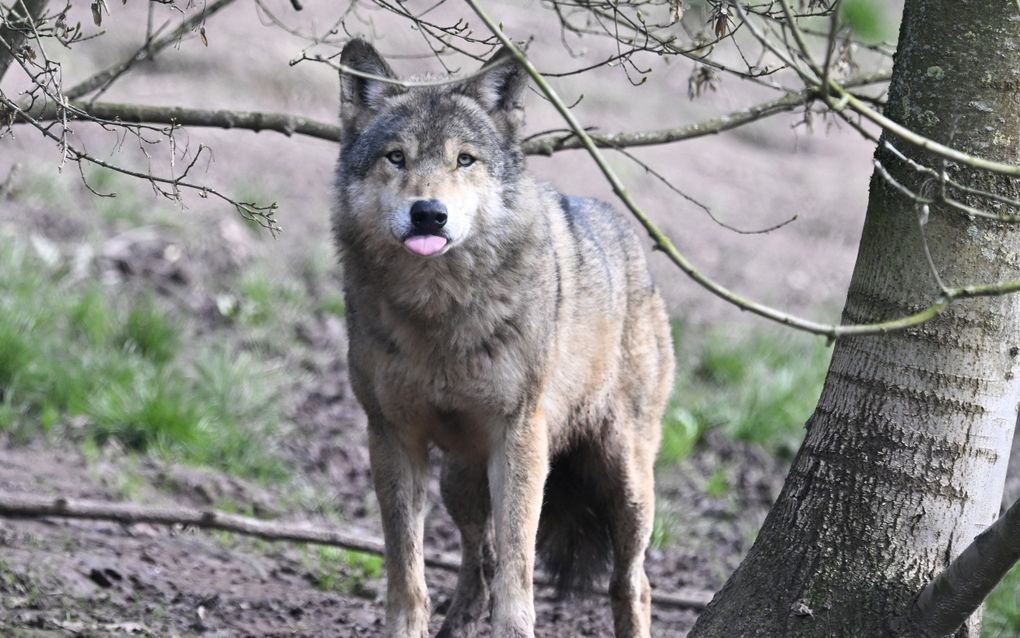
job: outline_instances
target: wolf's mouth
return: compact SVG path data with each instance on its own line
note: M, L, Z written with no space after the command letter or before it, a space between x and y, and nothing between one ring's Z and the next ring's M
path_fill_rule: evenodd
M423 256L432 256L442 252L449 242L446 237L439 235L412 235L407 237L403 240L403 244L407 250L415 254Z

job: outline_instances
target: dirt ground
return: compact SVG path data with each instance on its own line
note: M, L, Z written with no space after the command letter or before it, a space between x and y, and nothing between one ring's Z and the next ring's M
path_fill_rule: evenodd
M78 521L0 519L0 636L376 636L381 632L381 581L371 578L346 593L320 587L307 548L192 530ZM866 203L871 147L855 135L817 122L812 133L792 115L735 132L636 154L661 169L674 185L707 203L722 220L744 228L764 228L796 213L798 220L768 235L738 235L722 228L621 157L613 160L643 205L703 271L751 296L803 314L835 320L848 283ZM230 340L229 330L208 317L227 276L257 266L286 273L307 252L329 252L328 219L331 172L337 148L326 142L261 133L201 130L190 132L189 143L210 145L216 156L201 178L228 191L252 193L279 201L284 234L277 240L250 239L228 208L191 195L183 211L150 198L143 184L135 192L174 224L92 220L89 199L72 168L58 174L55 148L20 128L15 138L0 139L0 183L18 163L17 179L41 179L75 203L62 210L49 200L28 195L0 198L0 233L15 237L42 236L68 256L81 245L108 246L111 238L136 233L125 295L135 286L156 290L205 331ZM283 358L289 374L283 432L271 442L295 477L284 486L266 486L218 473L133 458L109 447L98 457L84 455L72 441L40 440L0 448L0 490L122 501L124 475L141 476L145 486L132 497L139 502L210 507L227 502L262 516L379 532L364 442L364 419L351 394L343 361L346 336L341 321L317 315L289 325L302 344ZM296 112L332 122L336 107L336 79L328 69L309 64L287 67L302 43L261 21L251 4L239 3L208 22L208 48L191 38L114 86L105 100ZM678 523L672 538L662 548L649 550L648 569L655 590L718 589L743 555L782 483L784 464L757 449L711 434L689 459L659 471L658 496ZM556 83L569 98L586 95L576 110L581 121L613 131L674 126L730 112L771 95L726 79L717 91L690 102L686 96L689 66L675 64L661 69L645 86L633 88L614 70ZM762 324L703 292L657 254L651 262L675 316L700 329L710 326L742 335ZM65 77L80 78L125 56L137 45L145 11L111 2L110 34L65 56ZM608 604L600 597L558 602L542 589L537 600L539 636L611 636ZM537 32L531 51L544 71L583 65L563 55L544 13L512 2L500 18L521 37ZM612 198L584 155L569 153L530 161L531 169L567 192ZM456 552L458 539L432 485L427 545ZM656 607L653 636L683 636L694 620L694 611ZM434 609L442 611L454 584L450 573L428 570ZM177 276L147 243L181 245L186 276ZM294 16L288 1L267 3L305 29L324 23L325 8ZM557 125L550 108L531 95L530 131ZM404 32L380 30L382 51L396 51L421 41ZM113 149L109 137L79 124L77 132L93 149ZM705 486L721 471L732 489L721 496L709 497ZM97 278L111 267L99 248L88 267ZM421 61L397 60L399 70L420 70Z
M183 636L379 636L382 604L380 581L361 583L351 592L322 591L305 552L289 544L256 542L235 536L182 529L83 521L8 519L0 521L0 596L0 636L124 635ZM782 467L767 456L717 439L660 478L660 499L680 505L677 537L664 548L649 550L648 573L656 591L714 590L738 562L779 488ZM319 470L302 475L326 495L336 489L334 504L342 516L326 517L289 507L287 498L233 478L147 462L134 467L161 488L144 497L146 503L211 507L225 497L276 517L378 532L375 513L365 506L369 494L367 461L362 454L329 454ZM38 445L0 451L0 490L121 501L116 485L121 463L85 461L76 451ZM537 590L538 636L609 636L612 628L607 601L597 595L558 602L548 589ZM691 611L658 606L652 611L655 636L683 636L696 615ZM428 515L427 546L452 551L457 548L456 531L440 506ZM349 398L318 408L348 414L344 424L331 430L360 452L361 423ZM455 585L452 573L431 569L427 573L435 611L442 612ZM725 457L734 489L727 498L707 498L705 484ZM432 503L438 503L437 485L432 485ZM332 475L344 475L342 484L327 479ZM308 449L309 460L321 451Z

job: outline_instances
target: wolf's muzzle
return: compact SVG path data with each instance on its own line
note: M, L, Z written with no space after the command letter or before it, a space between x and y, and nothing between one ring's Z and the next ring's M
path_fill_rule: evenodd
M436 199L417 200L410 208L410 215L412 232L417 235L437 235L445 225L448 217L446 205L441 201Z

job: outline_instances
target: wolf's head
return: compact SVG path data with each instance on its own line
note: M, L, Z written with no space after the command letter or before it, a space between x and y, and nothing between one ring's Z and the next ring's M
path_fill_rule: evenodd
M354 39L342 50L340 63L359 74L341 73L341 102L342 146L338 179L342 204L336 221L338 234L379 257L403 254L399 259L419 259L440 256L510 221L507 201L524 166L517 135L523 121L523 100L528 75L507 50L498 51L479 72L458 83L423 87L407 87L391 82L397 77L373 47L363 40Z

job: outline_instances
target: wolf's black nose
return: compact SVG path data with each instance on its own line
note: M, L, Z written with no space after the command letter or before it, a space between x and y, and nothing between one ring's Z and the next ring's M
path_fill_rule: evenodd
M410 213L412 229L415 233L426 235L437 234L443 227L447 220L447 208L442 201L434 199L418 200L411 206Z

